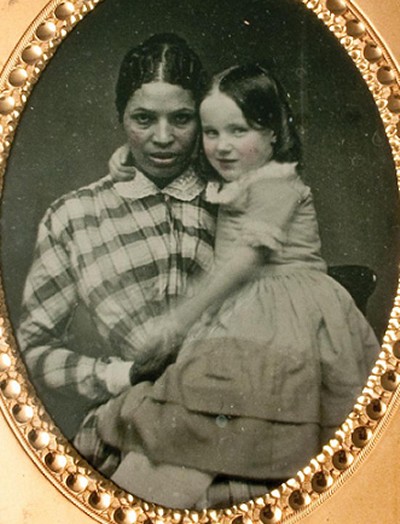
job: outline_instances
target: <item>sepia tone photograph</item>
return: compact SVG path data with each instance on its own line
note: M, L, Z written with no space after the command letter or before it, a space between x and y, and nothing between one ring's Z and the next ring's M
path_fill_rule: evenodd
M337 41L316 17L296 2L257 2L247 6L223 2L207 6L194 2L164 10L160 2L133 5L129 2L103 3L63 43L32 94L18 130L5 181L2 216L4 288L9 312L31 380L54 420L79 451L95 468L135 495L167 506L199 508L225 506L262 494L291 477L315 455L348 415L377 357L394 296L397 277L397 200L394 165L379 114L363 79Z

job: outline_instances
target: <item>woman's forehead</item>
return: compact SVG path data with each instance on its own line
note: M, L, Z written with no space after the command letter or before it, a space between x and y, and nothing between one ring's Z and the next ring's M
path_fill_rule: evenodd
M185 89L180 86L160 81L142 84L140 88L135 91L128 102L127 107L130 111L137 109L144 109L159 113L167 113L183 109L195 109L195 102L191 91Z

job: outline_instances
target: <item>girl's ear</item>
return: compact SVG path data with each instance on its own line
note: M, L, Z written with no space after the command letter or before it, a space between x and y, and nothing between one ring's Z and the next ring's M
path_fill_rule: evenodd
M277 137L275 133L274 131L271 137L271 143L274 144L277 142Z

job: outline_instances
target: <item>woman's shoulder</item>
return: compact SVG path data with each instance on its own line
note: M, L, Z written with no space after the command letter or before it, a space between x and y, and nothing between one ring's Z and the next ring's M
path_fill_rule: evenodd
M65 208L75 207L78 203L82 205L87 205L91 203L108 191L112 189L113 185L112 177L109 174L91 183L76 189L70 191L57 198L49 207L47 213L56 213Z
M87 223L89 218L98 216L98 210L99 202L104 201L103 196L112 185L112 178L108 175L90 184L64 194L56 199L47 209L41 221L41 227L50 232L57 237L67 234L72 234L74 230L82 228L82 224Z
M111 156L108 167L108 172L106 175L80 187L70 191L57 198L50 206L47 212L49 214L61 212L60 210L78 207L92 209L94 203L100 199L104 201L108 193L113 191L114 186L118 176L122 176L120 172L127 178L127 173L128 169L124 164L127 154L127 146L125 145L116 150Z

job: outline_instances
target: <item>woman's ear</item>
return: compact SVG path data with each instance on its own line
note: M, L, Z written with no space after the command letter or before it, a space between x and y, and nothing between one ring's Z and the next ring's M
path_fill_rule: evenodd
M276 132L273 132L271 138L271 143L274 144L277 142L277 137L275 133Z

